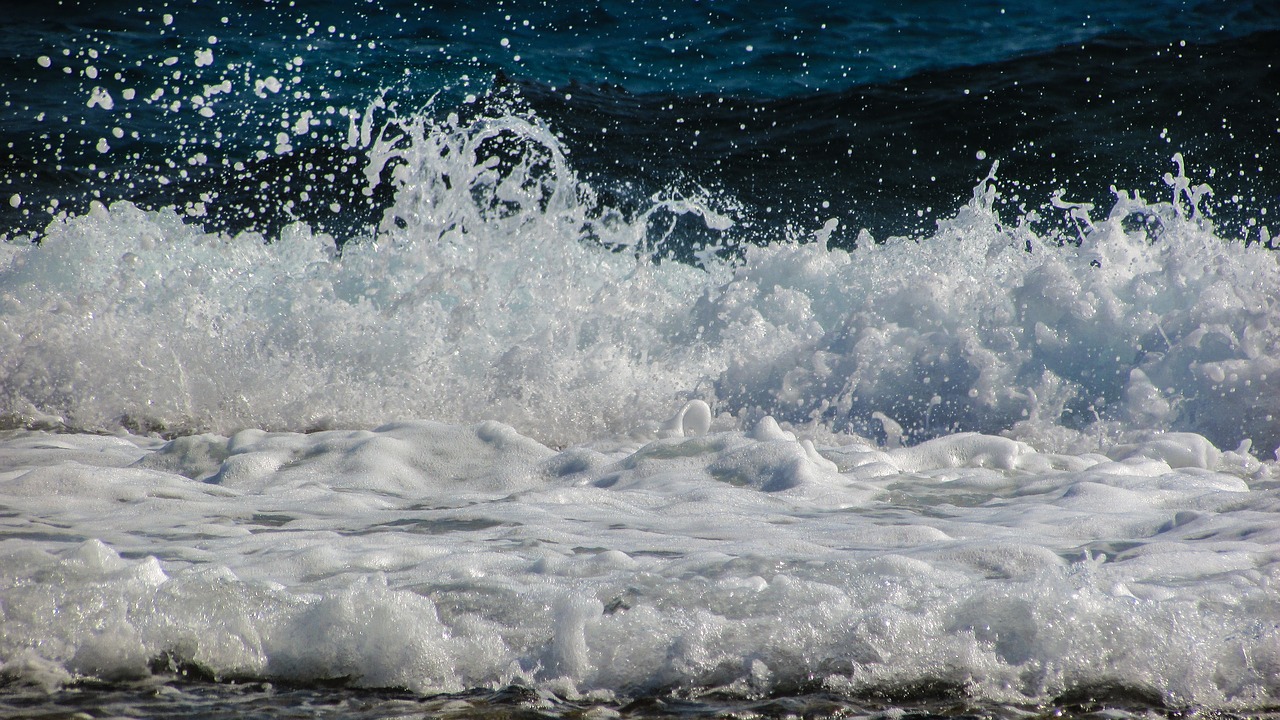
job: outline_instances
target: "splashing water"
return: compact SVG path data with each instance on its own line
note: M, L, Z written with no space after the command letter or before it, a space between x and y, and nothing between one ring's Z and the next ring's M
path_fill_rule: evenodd
M274 237L205 233L171 210L143 211L125 202L52 222L38 246L5 245L0 328L11 349L0 363L0 387L11 424L103 429L119 425L175 432L255 426L286 429L373 425L392 417L430 417L459 423L497 417L559 446L646 426L684 398L703 398L721 414L748 421L769 414L789 423L875 435L877 412L903 426L909 442L957 431L1003 432L1067 448L1135 430L1188 430L1230 447L1252 440L1265 450L1279 443L1280 322L1272 290L1280 284L1274 253L1220 240L1199 207L1209 188L1171 173L1172 202L1154 204L1120 190L1108 216L1092 222L1087 207L1054 198L1081 230L1075 243L1037 234L1026 217L1008 225L992 210L999 186L992 169L970 202L926 239L863 240L851 251L829 248L814 235L740 249L732 258L706 253L701 266L663 261L660 234L667 219L687 215L730 237L733 222L704 199L660 197L630 216L600 203L574 172L553 131L529 114L510 110L434 120L424 113L389 119L374 133L371 107L348 140L367 149L369 192L385 179L396 195L375 233L342 245L299 224Z
M1280 697L1275 447L1280 444L1280 268L1264 220L1274 197L1270 131L1248 122L1273 106L1211 87L1266 78L1239 58L1267 58L1275 34L1261 12L1175 9L1153 24L1146 8L1109 12L1157 39L1113 41L1075 20L1079 8L1008 9L1012 26L965 11L903 26L822 9L820 22L742 21L730 5L636 14L633 2L526 12L501 6L461 14L376 1L324 12L203 0L178 12L120 11L117 31L82 30L103 18L71 6L57 45L20 38L10 116L0 288L0 712L73 712L107 702L116 714L145 715L161 695L174 715L214 714L202 698L225 695L243 707L352 708L387 687L382 715L531 711L555 715L902 714L901 705L949 714L1273 712ZM1183 36L1185 22L1201 18L1259 31ZM600 64L603 86L565 85L586 60ZM1026 45L984 43L994 26Z

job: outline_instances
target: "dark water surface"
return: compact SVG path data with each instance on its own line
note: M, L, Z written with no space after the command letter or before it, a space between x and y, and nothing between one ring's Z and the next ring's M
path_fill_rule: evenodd
M303 7L222 1L142 11L125 3L68 4L53 16L31 9L16 13L1 30L7 51L0 61L0 91L7 108L0 126L0 194L22 196L21 208L0 203L0 220L10 229L41 230L53 199L61 210L82 211L89 200L129 199L153 207L202 203L205 227L275 232L296 219L347 237L369 231L391 199L385 188L369 197L358 169L364 151L345 145L346 110L360 111L382 93L407 110L444 91L435 112L469 111L465 95L484 96L496 77L516 83L526 102L566 139L577 169L619 207L633 207L657 191L708 188L743 221L743 235L767 242L776 228L839 217L838 243L851 244L861 228L877 238L928 231L962 202L996 159L1002 177L1018 186L1011 209L1035 210L1055 191L1106 208L1112 185L1159 197L1174 153L1184 154L1190 175L1211 182L1226 234L1257 240L1256 218L1280 206L1276 165L1280 134L1280 70L1274 65L1280 18L1270 3L1000 3L897 2L841 7L820 3L595 3L572 8L518 2L482 7L397 2L315 3ZM306 111L316 124L281 153L275 139ZM301 198L297 181L318 169L337 177ZM112 94L113 108L87 107L95 87ZM195 51L213 51L214 60L191 66ZM254 84L270 77L285 84L282 90ZM226 92L207 91L230 79Z
M398 691L347 690L331 687L303 687L257 682L244 683L170 682L155 679L142 683L109 684L90 683L49 693L36 690L0 693L0 712L13 720L122 717L144 719L178 717L200 720L291 718L303 719L388 720L395 718L436 718L453 720L652 719L693 720L762 718L767 720L845 718L900 720L966 719L1021 720L1035 718L1073 720L1121 720L1129 718L1213 718L1217 720L1280 718L1280 708L1240 714L1168 708L1141 692L1108 687L1079 692L1042 706L1004 706L966 700L959 688L920 688L854 698L822 693L798 694L750 700L707 693L699 697L664 696L640 698L625 702L568 702L551 694L520 687L425 697Z

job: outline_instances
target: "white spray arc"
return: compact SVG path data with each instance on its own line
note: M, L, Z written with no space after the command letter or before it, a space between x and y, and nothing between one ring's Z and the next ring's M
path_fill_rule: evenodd
M716 230L731 231L732 219L712 209L715 198L655 197L647 210L630 215L604 205L574 173L561 141L540 120L512 110L432 121L425 112L375 127L373 108L352 124L347 143L367 149L369 188L390 181L397 195L376 233L337 248L331 238L295 224L274 238L207 234L172 211L143 211L126 203L51 222L40 245L5 244L0 262L0 400L9 425L229 432L239 428L372 427L390 419L417 417L464 423L497 418L547 443L563 446L611 434L647 431L690 398L706 400L723 423L753 422L767 413L795 426L867 434L896 423L908 443L957 431L1004 432L1054 449L1079 449L1134 432L1187 429L1228 447L1252 441L1264 455L1280 441L1280 311L1275 300L1280 274L1274 253L1221 240L1198 208L1207 188L1193 187L1178 165L1172 202L1149 203L1120 191L1108 218L1092 221L1085 207L1053 199L1082 229L1079 245L1035 234L1027 217L1005 223L992 208L998 182L990 176L975 189L974 198L926 238L863 239L853 251L826 247L832 222L812 236L745 248L732 260L701 252L701 268L660 259L661 218L691 213Z

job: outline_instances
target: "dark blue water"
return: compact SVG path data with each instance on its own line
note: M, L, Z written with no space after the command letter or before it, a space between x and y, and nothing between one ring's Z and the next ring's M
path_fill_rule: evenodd
M175 3L145 10L128 3L69 3L56 12L14 7L3 28L0 140L9 151L0 162L0 193L22 205L2 204L5 231L38 231L56 211L82 212L90 200L128 199L145 206L200 207L200 221L211 229L258 230L269 236L296 219L347 238L369 230L390 200L387 186L367 196L360 149L345 146L350 116L380 97L401 112L464 113L499 102L534 112L565 138L575 166L613 206L627 207L661 191L711 194L739 219L739 233L756 240L776 237L778 228L838 216L843 229L833 242L850 244L862 228L876 237L924 232L956 208L997 159L1001 176L1022 191L1008 194L1015 213L1037 208L1056 190L1106 208L1112 185L1159 195L1174 152L1186 156L1189 176L1211 182L1224 234L1258 240L1256 220L1280 205L1276 167L1280 117L1280 11L1267 2L788 3L496 3L488 6L384 2L340 3ZM112 110L88 106L96 87L112 96ZM299 179L334 175L300 198ZM295 132L304 112L312 125Z

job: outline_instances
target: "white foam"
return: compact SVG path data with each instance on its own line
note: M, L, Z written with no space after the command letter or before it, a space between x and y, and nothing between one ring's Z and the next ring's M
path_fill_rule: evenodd
M1116 685L1155 692L1171 704L1243 709L1275 702L1277 533L1273 521L1275 464L1250 477L1167 462L1166 449L1204 447L1191 436L1164 437L1082 458L1076 470L1029 463L1036 450L1006 438L966 435L885 453L865 445L826 446L762 420L750 428L659 439L637 448L550 450L504 426L400 423L373 430L192 436L164 444L139 438L11 432L0 441L0 504L18 511L1 518L0 583L6 632L0 638L0 672L29 682L57 684L75 676L137 677L156 663L192 663L217 676L305 681L344 678L358 685L432 692L521 683L572 696L711 688L747 697L805 683L849 693L923 682L960 682L976 699L1038 703L1074 688ZM853 456L875 453L910 470L886 474L841 467Z
M653 206L632 217L598 204L574 174L552 130L524 116L387 120L378 103L351 119L349 142L368 147L371 187L387 167L398 194L377 235L347 244L339 256L330 238L296 225L271 240L205 234L168 211L144 212L125 204L52 222L41 245L14 249L0 279L0 329L16 343L0 364L3 405L21 417L53 416L76 428L112 428L121 423L229 432L237 428L371 427L401 416L468 424L495 418L556 446L638 429L679 400L706 402L710 414L752 422L768 414L782 422L864 434L907 445L960 430L996 433L1077 455L1123 432L1192 430L1227 448L1249 441L1265 457L1280 443L1280 318L1271 299L1280 277L1275 254L1219 240L1195 209L1192 183L1178 172L1175 202L1147 203L1121 192L1109 217L1091 222L1079 248L1001 221L991 209L998 182L990 177L976 188L974 199L926 241L865 242L854 252L791 242L747 248L737 262L704 253L701 269L649 257L651 218L685 214L727 233L733 222L699 198L655 198ZM1164 230L1158 242L1123 229L1134 212L1158 218ZM296 134L313 121L304 113L290 119ZM281 131L279 151L289 152L292 135ZM512 160L497 161L498 147L513 149Z
M660 426L658 433L660 437L687 437L705 434L710 429L712 418L710 407L703 400L692 400L687 403L671 418Z
M40 244L0 244L0 409L6 426L117 432L117 436L13 430L0 437L0 674L50 686L84 675L112 678L146 674L154 661L193 663L222 678L336 679L429 692L522 683L569 695L717 689L747 697L803 686L858 692L940 681L987 700L1042 703L1071 689L1116 685L1159 693L1168 703L1250 709L1279 703L1275 445L1280 444L1280 270L1274 254L1221 241L1195 207L1206 191L1177 170L1167 204L1118 194L1108 218L1058 195L1052 203L1082 229L1079 248L996 217L994 175L930 238L830 249L830 221L807 242L743 248L735 261L701 251L699 267L663 260L651 229L683 215L731 237L733 220L709 197L659 197L633 216L600 204L578 178L553 130L526 114L386 120L378 103L349 117L347 143L369 151L368 185L391 181L397 194L376 232L337 249L332 238L295 224L272 238L208 234L176 212L119 204L53 220ZM1161 239L1124 231L1133 212L1159 219ZM309 134L315 116L281 118L294 135ZM192 433L167 442L121 431ZM263 97L284 87L271 76L254 86Z

